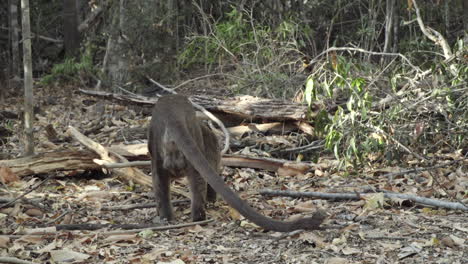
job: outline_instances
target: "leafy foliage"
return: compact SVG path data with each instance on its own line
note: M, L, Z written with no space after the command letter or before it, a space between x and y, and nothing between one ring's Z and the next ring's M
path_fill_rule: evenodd
M178 57L180 65L185 68L195 67L201 64L210 67L234 67L237 78L233 79L232 90L236 93L248 93L272 97L282 96L286 93L293 94L290 84L291 75L295 74L296 69L290 66L303 56L299 50L307 44L298 36L311 31L308 27L302 26L293 19L285 19L275 27L257 21L247 12L239 12L234 6L223 21L208 23L207 27L213 30L207 35L195 34L190 38L183 51Z
M55 64L52 69L50 74L44 76L41 80L41 84L48 85L55 83L75 83L80 81L79 76L86 73L89 74L95 71L92 59L90 53L85 53L80 57L80 61L78 62L73 58L66 58L64 62L59 64Z
M325 61L318 70L308 77L305 87L305 99L309 106L319 103L336 103L336 112L327 118L323 113L315 116L314 124L319 134L323 134L327 147L343 164L360 165L370 161L381 160L393 161L401 158L402 154L431 153L440 151L441 147L446 151L459 151L467 147L468 115L468 94L466 89L467 65L445 65L443 62L426 72L428 77L420 82L431 83L426 86L413 86L406 81L413 77L405 65L393 67L388 79L374 66L370 66L343 56L337 56L332 53L329 61Z

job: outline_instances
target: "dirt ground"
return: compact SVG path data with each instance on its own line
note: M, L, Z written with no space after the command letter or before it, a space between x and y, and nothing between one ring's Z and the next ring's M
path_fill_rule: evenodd
M468 212L422 206L403 199L384 199L377 195L354 201L335 201L320 199L296 199L284 197L264 197L259 194L260 189L310 191L329 193L346 192L350 193L377 190L385 190L454 202L467 200L468 175L466 162L426 171L387 177L382 175L404 169L395 164L375 165L371 168L351 172L336 169L336 160L330 156L323 156L313 169L304 175L282 175L246 168L224 168L222 173L227 183L260 212L276 219L291 219L312 214L317 209L324 209L328 215L322 230L287 233L267 232L253 225L219 199L208 207L208 215L213 221L203 225L194 225L163 230L120 230L113 228L94 230L61 230L47 229L44 234L28 234L28 229L51 228L61 224L131 224L148 225L153 223L157 214L154 207L123 209L116 206L146 204L153 201L151 188L138 185L98 172L69 171L45 175L28 176L0 186L0 198L16 197L46 179L44 183L25 196L25 201L0 209L0 257L12 257L36 263L221 263L443 263L468 263ZM36 152L85 148L64 134L69 124L83 131L92 131L93 121L99 118L106 125L87 136L106 146L123 140L118 132L123 127L145 127L149 119L141 107L127 106L71 92L68 87L57 93L45 88L38 91L35 133L38 139ZM17 119L1 120L0 125L14 132L2 140L2 153L12 160L21 153L21 121ZM183 201L175 206L176 221L172 223L155 223L160 226L190 223L189 201ZM189 195L184 180L173 184L173 200L185 200ZM20 113L22 98L9 97L3 109ZM49 145L45 128L51 124L63 140ZM464 157L456 153L433 153L441 163ZM126 139L130 144L144 141Z

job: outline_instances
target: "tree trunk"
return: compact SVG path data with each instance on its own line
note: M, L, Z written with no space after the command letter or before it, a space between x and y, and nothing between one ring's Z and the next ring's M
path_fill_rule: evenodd
M392 32L393 26L393 21L394 1L396 0L387 0L386 3L386 7L385 32L385 36L384 47L383 52L389 52L392 44L392 36L393 30Z
M80 43L80 36L78 31L78 27L77 12L75 0L63 0L63 24L64 42L65 52L66 56L71 58L77 56L79 51Z
M465 41L464 39L465 45L468 45L468 12L466 12L467 9L468 11L468 1L464 0L463 2L462 0L463 5L462 7L465 12L463 12L463 20L465 36L464 35Z
M10 25L11 49L12 53L11 70L11 76L7 76L9 80L12 77L20 77L20 62L19 39L19 34L18 11L18 0L10 0Z
M120 86L125 83L128 77L127 65L128 65L126 57L125 50L123 47L125 41L122 36L125 32L124 28L126 23L125 10L125 6L126 2L123 0L119 0L119 7L114 13L115 15L112 22L111 26L114 27L111 31L107 44L106 53L104 57L103 64L103 71L107 78L109 86L114 88L114 92L120 91L116 87Z
M34 146L33 123L33 91L32 68L32 57L31 42L30 19L30 15L29 0L21 0L22 18L23 55L24 75L24 87L25 91L24 94L25 98L24 113L24 123L25 145L25 155L28 156L34 154Z
M126 22L125 7L125 0L120 0L119 7L119 28L121 33L119 34L118 39L118 46L121 51L124 45L124 40L122 35L124 34L125 30L124 30ZM120 84L124 83L127 79L128 75L127 66L128 65L125 54L121 52L118 57L118 75L117 79L119 83Z
M394 1L393 16L393 46L392 51L393 53L397 53L399 50L398 46L399 42L399 27L400 23L399 10L399 5L398 1Z

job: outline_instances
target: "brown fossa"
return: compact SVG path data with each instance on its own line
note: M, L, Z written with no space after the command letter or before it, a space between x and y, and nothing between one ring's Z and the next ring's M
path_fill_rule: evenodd
M190 102L184 95L169 95L160 98L153 109L151 122L149 128L148 148L152 158L152 170L153 186L158 204L159 217L169 220L173 220L173 212L170 197L170 182L171 178L187 176L190 185L191 197L191 215L193 222L206 219L205 206L205 200L215 201L217 193L232 207L249 220L267 230L286 232L300 229L311 230L320 229L320 225L326 217L323 211L318 211L311 216L293 221L281 221L272 219L259 213L238 196L235 192L226 185L218 173L220 166L220 155L218 142L216 137L206 125L196 119L195 112Z

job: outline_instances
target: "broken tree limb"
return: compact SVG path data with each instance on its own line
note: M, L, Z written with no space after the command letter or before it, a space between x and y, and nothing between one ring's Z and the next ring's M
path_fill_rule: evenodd
M101 207L102 212L103 211L112 211L129 210L147 208L153 208L157 207L158 202L150 202L152 203L148 203L140 204L142 203L137 204L133 204L114 206L105 206ZM190 203L190 199L183 199L181 200L175 200L171 201L172 205L177 205Z
M273 196L281 196L297 198L316 198L336 200L358 200L362 198L362 197L375 195L375 193L333 193L311 192L282 191L264 189L260 191L260 195ZM415 202L424 205L431 206L456 210L468 211L468 206L465 205L459 202L453 202L443 201L435 199L422 197L414 195L385 192L383 194L385 198L398 199L403 199Z
M10 168L12 172L21 177L29 175L42 174L59 171L89 170L98 170L102 168L92 160L99 157L95 154L88 151L81 151L61 150L63 151L46 152L29 157L10 160L0 160L0 167L5 167Z
M221 163L223 166L236 167L243 167L259 169L276 172L283 170L284 173L286 169L289 175L303 174L314 167L313 163L297 162L279 159L260 157L251 157L238 155L226 154L222 156ZM123 156L129 156L127 155L138 156L147 155L148 151L147 148L147 144L138 144L126 145L120 144L111 146L109 149ZM133 166L149 166L151 161L134 161L136 162L120 163L113 163L104 164L102 165L108 168L119 168Z
M34 264L38 262L32 262L20 259L13 257L0 257L0 263L5 263L22 264Z
M81 143L91 150L95 152L99 155L101 159L94 159L93 161L101 166L108 163L119 163L122 158L121 156L115 157L117 155L110 155L108 150L104 147L98 143L85 136L73 127L69 126L68 132L74 137ZM128 167L126 168L118 168L113 170L113 172L116 176L132 180L137 183L149 186L152 186L152 179L137 168ZM123 161L127 161L126 159Z
M296 162L285 160L269 158L259 157L251 157L235 155L223 155L221 162L222 166L237 167L245 167L259 169L276 172L288 175L292 175L305 174L306 172L314 167L314 165L310 163Z
M221 162L222 166L261 169L276 172L281 171L287 175L291 175L304 174L314 166L308 163L302 163L283 160L277 159L252 157L232 155L223 155ZM135 162L111 163L103 163L102 166L109 169L143 166L150 166L152 162L148 161L133 161Z
M138 159L149 159L148 155L147 144L117 145L106 148L83 135L75 129L71 127L70 132L75 138L92 151L86 150L73 151L69 150L65 150L43 153L30 157L11 160L0 160L0 167L5 167L10 168L12 172L21 177L29 175L44 174L60 171L91 170L101 170L102 168L121 169L112 171L117 175L127 179L131 179L140 184L151 186L151 178L136 168L128 168L136 166L150 166L150 161L142 161L128 162L126 158L138 157ZM302 174L309 170L315 168L313 163L295 162L286 160L258 157L252 157L236 155L223 155L221 162L224 166L237 167L245 167L285 173L288 175Z
M232 115L249 120L257 119L277 121L293 120L300 121L306 121L307 105L301 104L275 99L267 99L244 95L228 98L221 100L213 97L201 96L189 96L190 100L197 104L214 113L223 113ZM80 89L81 93L98 97L120 101L126 103L137 104L152 105L158 100L154 98L137 95L125 95L105 92ZM312 106L311 116L313 117L319 108L318 106Z
M297 127L296 125L288 122L285 123L281 122L273 122L271 123L258 124L252 123L247 125L243 125L232 127L227 128L227 129L231 135L236 136L240 136L246 133L251 132L259 132L266 133L266 132L282 134L290 132L298 128Z
M80 230L94 230L104 228L122 228L123 225L103 224L84 224L82 225L79 224L75 225L59 225L50 227L42 228L38 228L26 229L22 231L16 233L16 235L26 235L30 236L41 235L56 235L58 231L65 230L71 231ZM149 226L142 228L133 229L125 230L120 230L108 231L98 234L101 236L106 236L120 234L120 233L139 232L146 230L160 231L188 227L196 225L204 225L214 221L213 219L208 219L206 220L173 225L159 226ZM136 227L142 225L137 225L127 224L126 226L130 228L132 226ZM90 227L89 229L85 229L86 225Z

